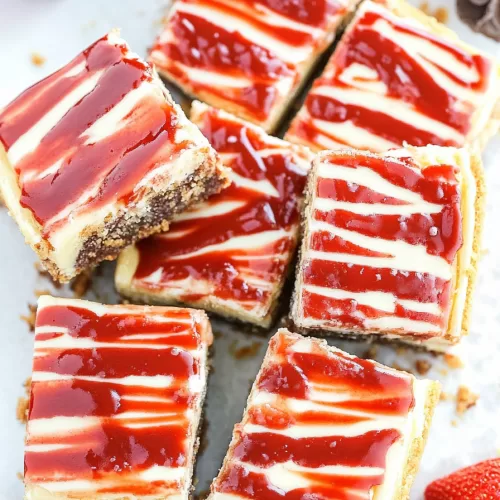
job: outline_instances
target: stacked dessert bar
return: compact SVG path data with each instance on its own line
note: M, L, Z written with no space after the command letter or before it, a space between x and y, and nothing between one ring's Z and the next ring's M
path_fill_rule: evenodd
M467 334L480 244L485 189L479 150L499 128L500 71L496 60L462 43L451 31L400 0L323 0L290 2L283 0L177 0L172 4L163 29L144 63L114 31L96 42L63 68L30 88L0 112L0 194L27 241L56 280L66 281L103 261L118 258L115 286L127 300L153 305L108 305L42 296L37 313L32 386L25 456L26 499L189 499L198 432L207 382L207 354L213 338L206 311L266 329L274 324L287 279L296 267L289 330L280 329L273 337L219 475L213 482L210 499L341 498L408 499L439 394L438 384L374 362L359 359L308 335L314 334L401 342L442 352ZM318 62L343 27L345 31L283 139L268 135L283 124ZM158 77L155 70L195 99L189 121Z

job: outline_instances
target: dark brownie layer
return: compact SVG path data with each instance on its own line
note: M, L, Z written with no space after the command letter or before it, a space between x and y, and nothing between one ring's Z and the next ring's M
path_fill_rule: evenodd
M122 213L105 225L102 232L96 233L87 238L78 256L76 264L78 272L93 266L104 260L113 260L126 247L138 240L168 228L168 222L177 214L182 212L192 204L200 202L217 193L227 186L227 179L220 176L219 171L203 164L181 184L175 184L166 191L151 198L145 210L140 213ZM206 170L214 170L213 174L208 176Z

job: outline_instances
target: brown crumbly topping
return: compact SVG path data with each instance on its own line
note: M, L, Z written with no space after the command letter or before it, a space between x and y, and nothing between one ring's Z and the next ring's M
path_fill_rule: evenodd
M51 283L56 289L60 289L62 285L62 284L54 280L53 279L49 272L42 266L40 262L36 262L35 264L35 268L38 273L40 277L48 279Z
M447 353L444 355L444 359L449 368L454 369L459 369L464 367L464 364L462 360L457 356L452 354Z
M28 303L29 313L28 315L22 315L21 314L20 319L28 324L29 330L30 332L34 332L35 329L36 317L37 306L34 304Z
M91 271L84 271L72 280L70 287L74 294L74 298L80 299L86 294L90 287L92 283L92 275Z
M261 346L261 342L255 341L249 345L240 347L237 347L237 341L233 341L229 347L229 351L232 356L236 359L240 359L251 358L255 357L259 352Z
M472 392L468 387L461 385L458 389L456 397L456 412L458 415L462 415L470 408L476 405L479 398L479 395Z
M416 361L415 366L416 369L419 375L426 375L432 367L431 363L427 360L423 359L420 359Z
M364 352L362 356L365 359L375 359L378 353L378 347L376 346L372 346Z
M44 65L45 61L46 63L46 58L37 52L32 52L31 56L31 60L32 64L39 67Z

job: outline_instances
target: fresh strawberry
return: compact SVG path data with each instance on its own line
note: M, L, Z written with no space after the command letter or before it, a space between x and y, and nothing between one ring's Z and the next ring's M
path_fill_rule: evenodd
M483 461L479 463L459 470L451 474L433 482L426 488L425 495L425 500L500 500L500 458Z

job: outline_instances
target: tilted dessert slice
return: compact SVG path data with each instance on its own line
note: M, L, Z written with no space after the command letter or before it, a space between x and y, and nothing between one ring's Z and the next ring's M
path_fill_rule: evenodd
M443 350L455 343L468 331L469 315L477 262L480 251L480 234L483 215L484 183L480 158L462 149L429 146L424 148L410 147L381 155L351 150L342 150L320 153L314 162L309 182L304 235L292 306L292 318L297 327L305 331L332 332L362 338L368 334L417 344L432 350Z
M211 327L205 312L187 309L140 306L106 306L81 300L61 299L44 296L39 299L36 322L34 362L25 454L25 500L74 499L90 500L133 499L141 500L188 499L191 488L194 457L198 446L197 434L207 382L207 351L212 341Z
M138 239L167 228L167 221L192 203L219 191L226 183L226 177L214 151L196 127L189 122L180 108L173 101L153 69L131 52L125 42L113 32L96 42L63 68L24 92L0 113L0 190L5 202L28 242L55 279L65 281L103 260L116 258L121 249Z
M307 78L319 56L332 42L337 29L346 16L354 9L359 0L324 0L291 2L287 0L248 0L233 2L222 0L178 0L173 3L162 32L151 50L150 59L157 67L161 75L175 83L188 94L260 125L267 131L274 131L298 91Z
M336 499L407 500L425 444L434 408L438 401L440 391L438 382L418 380L412 375L369 361L357 358L327 345L326 341L302 337L282 329L271 339L269 348L251 392L242 422L235 427L232 440L222 468L212 485L210 500L301 498Z
M494 58L462 43L452 31L401 0L368 0L363 2L335 50L323 74L314 84L302 108L294 120L286 136L287 140L307 145L315 149L332 149L345 146L379 152L408 143L415 146L435 145L460 147L472 144L483 146L498 129L500 122L500 66Z
M125 296L138 300L170 304L181 303L203 308L223 315L265 327L270 325L297 244L299 229L299 214L306 175L312 156L307 148L294 145L268 135L258 127L242 121L231 115L195 101L191 117L215 148L228 168L232 184L220 194L178 216L168 232L141 241L125 250L119 258L115 280L118 291Z

